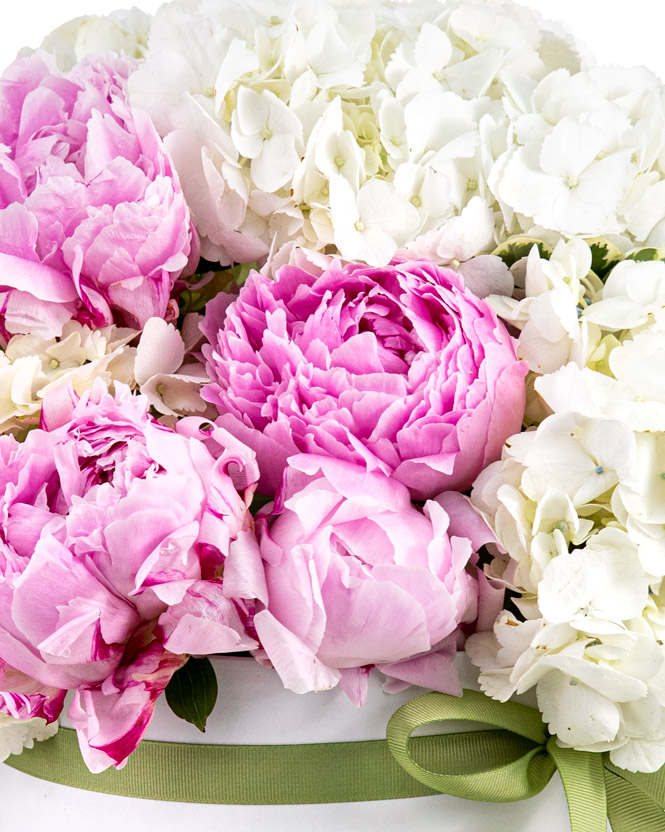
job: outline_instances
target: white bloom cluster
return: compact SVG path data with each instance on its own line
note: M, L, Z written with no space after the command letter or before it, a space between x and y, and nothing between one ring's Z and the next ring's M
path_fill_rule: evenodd
M1 712L0 717L0 763L13 754L20 754L25 747L29 749L34 746L34 742L48 739L56 734L58 730L58 722L47 723L44 718L35 718L24 720L20 720Z
M665 157L663 88L656 76L645 68L595 67L586 72L572 73L564 69L553 72L536 85L525 84L506 102L514 139L491 171L490 186L502 205L508 228L514 232L530 230L534 224L567 235L625 234L633 241L659 246L665 235Z
M591 258L587 244L574 240L556 247L548 262L533 249L526 263L525 299L493 299L505 316L522 328L519 346L536 374L534 386L550 412L538 426L509 439L502 460L488 467L475 482L471 500L487 517L503 550L495 556L487 572L516 593L514 601L525 621L505 611L495 623L494 632L472 636L466 649L481 669L480 684L490 695L503 700L535 685L540 709L561 744L594 751L609 750L616 765L632 770L653 771L665 764L665 426L665 263L658 260L624 260L613 267L602 284L589 273Z
M67 382L71 382L75 391L80 394L94 383L95 378L100 377L109 385L113 379L129 383L133 373L133 349L125 346L138 335L134 330L108 327L94 331L87 326L74 321L64 324L62 337L47 339L31 335L16 335L10 339L4 351L0 351L0 431L5 432L11 429L20 429L38 423L43 397L58 387L64 390Z
M542 138L557 114L551 99L569 94L547 87L547 79L577 78L583 66L567 35L548 28L536 13L505 0L418 0L407 5L395 0L352 5L315 0L236 0L222 4L213 0L176 0L161 7L151 22L146 57L129 82L132 104L148 111L171 154L201 238L203 257L226 264L264 259L289 242L382 266L403 246L447 264L489 251L522 221L510 203L520 162L515 127L540 117ZM639 138L630 139L630 149L617 149L627 128L617 113L637 111L641 104L622 91L620 82L604 84L598 80L616 117L600 119L596 130L611 130L607 143L609 159L630 157ZM502 272L499 262L476 263L476 280L482 284L488 271ZM587 186L584 198L607 202L606 188L592 194ZM544 221L537 205L526 225ZM635 123L634 132L641 137L647 126Z
M520 622L509 613L503 613L495 624L494 632L473 635L467 649L473 661L480 666L483 689L494 698L504 701L514 692L520 693L535 685L540 711L561 745L589 751L609 751L611 760L620 767L633 771L651 772L660 769L665 758L665 668L663 662L663 648L649 636L628 630L591 635L567 623L551 624L544 618ZM609 580L620 578L615 572Z
M200 396L200 388L208 380L203 365L195 356L195 350L202 337L198 327L200 316L192 313L186 317L181 333L171 324L157 318L149 319L142 333L126 328L111 326L95 330L72 320L65 324L61 338L46 339L31 335L16 335L11 338L4 350L0 350L0 433L21 431L38 423L43 401L46 396L57 406L58 394L69 395L71 388L78 395L92 387L96 379L102 379L110 388L115 381L127 384L145 394L158 414L173 416L205 413L207 406ZM141 335L136 347L128 346Z
M135 7L130 10L119 10L105 16L92 15L79 17L67 22L56 29L44 39L41 48L55 55L58 66L62 71L67 71L89 54L109 51L122 52L131 57L140 58L145 52L151 17ZM31 54L34 50L27 48L20 51L19 56Z
M200 416L213 411L200 395L201 386L209 381L204 365L199 361L195 351L203 337L199 329L200 316L192 312L184 317L181 332L158 317L149 319L144 327L136 352L134 367L134 386L146 396L157 413L173 417L196 414Z
M520 330L518 353L521 358L527 361L532 372L537 374L552 373L571 360L583 366L590 351L599 341L599 330L584 319L580 320L579 310L603 285L591 275L592 256L590 247L582 239L574 238L567 242L559 241L549 258L540 257L538 246L534 245L525 261L519 261L513 269L518 284L523 284L522 299L500 296L492 297L491 301L500 316Z

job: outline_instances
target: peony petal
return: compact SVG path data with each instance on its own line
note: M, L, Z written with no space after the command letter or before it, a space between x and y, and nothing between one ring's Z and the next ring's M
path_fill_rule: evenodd
M172 324L168 324L160 318L150 318L144 325L143 330L136 354L134 374L138 384L142 385L151 377L157 374L171 374L179 370L183 362L185 350L184 343L180 334Z
M315 653L308 649L302 641L277 621L268 610L263 610L255 615L255 626L261 643L270 655L272 664L279 674L286 688L298 693L304 693L315 690L326 690L335 686L340 680L341 673L327 666L317 658Z

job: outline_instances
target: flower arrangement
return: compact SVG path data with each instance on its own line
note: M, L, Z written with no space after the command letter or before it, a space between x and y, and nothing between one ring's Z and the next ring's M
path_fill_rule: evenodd
M465 648L487 696L503 702L532 688L556 750L603 754L621 771L655 773L665 765L665 403L661 367L665 346L665 89L649 70L596 66L564 31L508 0L378 0L353 7L330 1L172 0L151 17L135 11L70 21L16 60L0 78L0 748L3 757L54 733L67 691L74 692L68 712L90 771L123 767L139 745L161 693L184 718L206 723L172 692L186 672L195 692L207 689L206 655L248 652L297 694L340 686L354 704L366 701L369 674L381 674L387 691L415 685L457 697L463 692L452 659Z

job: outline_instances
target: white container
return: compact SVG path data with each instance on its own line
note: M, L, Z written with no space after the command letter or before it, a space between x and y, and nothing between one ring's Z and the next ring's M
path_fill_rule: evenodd
M518 832L569 832L568 812L561 784L557 774L542 793L532 799L513 804L488 804L471 802L445 795L395 800L352 803L281 806L242 806L187 804L119 797L52 784L3 766L0 770L0 798L2 829L26 832L119 832L183 832L184 828L204 832L329 832L345 829L354 832L485 832L490 829ZM219 697L205 736L173 715L161 697L147 734L148 739L200 743L269 744L384 739L387 720L399 706L424 691L415 687L395 696L382 692L378 679L372 679L366 705L361 710L352 705L340 689L300 696L284 690L276 674L248 658L214 659L219 685ZM459 666L466 687L475 687L473 671L461 656Z

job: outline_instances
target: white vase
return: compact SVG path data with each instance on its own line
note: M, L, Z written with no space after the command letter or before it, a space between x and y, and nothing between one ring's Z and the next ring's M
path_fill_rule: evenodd
M199 832L337 832L341 829L388 832L483 832L490 829L518 832L570 832L565 797L557 775L537 797L514 804L489 804L467 801L445 795L406 799L352 803L281 806L243 806L187 804L119 797L48 783L3 766L0 770L1 828L23 832L153 832L182 832L190 829ZM271 744L383 739L387 720L398 707L424 691L415 687L397 695L382 692L378 678L372 678L366 704L362 709L354 707L339 688L329 691L299 695L284 690L276 674L248 658L215 658L220 693L205 735L173 715L161 697L146 736L150 739L198 743ZM475 687L474 673L462 655L457 661L465 687Z

